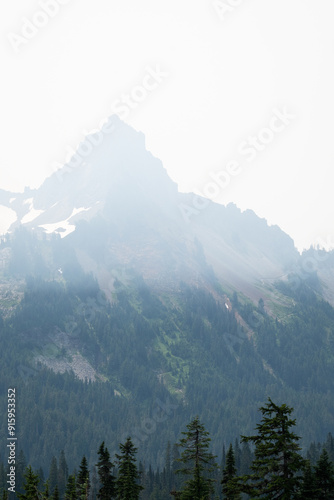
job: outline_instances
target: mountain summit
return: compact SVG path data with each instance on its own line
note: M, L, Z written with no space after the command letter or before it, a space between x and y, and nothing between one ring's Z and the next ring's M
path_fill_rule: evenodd
M151 284L165 288L177 286L180 281L201 284L207 283L214 275L230 289L238 289L251 296L255 293L256 285L266 280L273 280L282 276L296 264L299 256L292 239L276 226L270 228L265 220L259 218L251 211L241 212L237 207L231 204L226 207L189 194L179 193L176 185L169 177L161 162L145 149L145 136L124 123L116 116L111 116L101 131L87 136L67 163L51 175L37 190L27 189L22 194L0 191L0 204L15 212L17 220L10 226L10 232L22 225L38 233L57 234L70 239L77 251L84 267L102 277L109 273L110 261L118 268L134 268ZM204 206L202 210L192 210L194 198Z

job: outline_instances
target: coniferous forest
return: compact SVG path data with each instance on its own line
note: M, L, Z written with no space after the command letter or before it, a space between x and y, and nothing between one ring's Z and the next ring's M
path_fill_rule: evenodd
M129 272L126 279L115 280L112 294L108 298L93 276L84 272L69 244L57 238L41 239L21 230L1 243L2 250L11 249L10 259L2 271L2 284L8 288L1 296L0 338L2 348L0 370L0 413L6 422L8 388L16 388L16 486L23 498L33 498L29 494L55 498L81 498L114 498L171 498L171 491L176 498L193 498L195 485L187 463L193 457L185 455L187 438L197 425L204 441L200 443L205 460L196 473L204 482L201 498L248 498L281 498L264 489L254 429L259 421L258 408L265 408L269 396L276 409L294 409L295 429L286 428L302 439L291 438L293 466L290 495L301 495L302 489L310 488L310 495L319 495L320 472L327 469L330 485L333 455L334 402L332 397L334 380L334 308L320 296L317 275L309 275L296 286L295 276L274 284L278 310L267 312L263 298L256 304L240 293L224 290L213 274L209 271L210 289L197 288L181 281L173 292L156 293L136 271ZM131 468L133 496L126 497L124 480L126 452ZM0 451L2 488L6 487L8 451L4 446ZM2 444L7 441L7 430L4 424L0 431ZM331 498L327 496L305 496L300 498ZM281 465L268 463L274 470Z
M98 446L96 463L90 469L85 454L77 467L70 472L63 449L58 458L52 457L47 478L42 467L36 470L27 464L23 451L19 456L15 497L21 499L73 499L166 500L172 497L193 500L259 498L273 499L277 498L327 500L334 498L334 438L330 432L323 444L312 442L304 456L299 445L300 438L295 432L296 421L293 417L293 409L284 404L278 407L269 397L267 404L259 409L263 417L256 427L256 434L242 437L222 449L220 459L211 452L212 445L209 433L197 416L187 425L179 441L172 445L168 443L165 452L165 463L162 471L137 460L137 450L129 435L124 443L119 443L119 451L112 457L104 441ZM14 494L8 493L6 467L2 462L0 468L0 485L3 499L11 498Z

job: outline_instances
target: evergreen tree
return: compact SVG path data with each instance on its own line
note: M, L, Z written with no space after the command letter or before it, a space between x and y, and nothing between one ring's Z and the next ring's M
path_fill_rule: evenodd
M59 497L63 497L65 492L67 480L68 478L68 468L65 456L64 450L63 449L60 453L58 465L58 483Z
M19 492L17 495L19 499L20 500L39 500L39 490L38 492L39 477L38 475L34 473L30 465L29 465L26 470L25 474L24 475L25 481L23 487L24 493L20 494Z
M59 500L60 497L59 494L58 486L56 485L54 492L52 496L52 500Z
M334 468L333 463L329 459L328 451L324 448L315 467L315 480L318 500L330 500L334 499Z
M224 498L228 500L240 500L241 496L239 492L236 484L234 480L235 480L237 471L235 464L235 459L232 445L231 443L226 456L226 463L225 467L223 471L223 478L221 482L223 486L222 490L224 495Z
M43 499L47 499L50 498L49 490L49 486L48 479L45 483L44 487L43 498Z
M87 499L88 497L89 492L90 488L90 482L88 465L87 460L85 456L83 456L80 465L76 483L77 493L79 499Z
M188 431L182 433L185 437L180 440L179 446L185 448L178 461L185 465L176 472L186 476L192 476L186 482L182 490L180 495L174 491L173 495L184 500L204 500L209 499L214 490L214 480L207 476L216 468L215 457L208 450L211 439L208 437L209 433L205 430L204 425L200 423L199 418L195 417L191 423L187 425Z
M315 476L312 470L312 468L309 460L306 460L305 463L303 474L302 482L299 496L300 500L317 500L317 494L316 489Z
M125 443L119 445L122 454L115 454L118 462L118 477L116 481L116 496L117 500L138 500L140 491L144 488L138 483L139 477L138 468L137 470L135 455L137 451L132 442L130 437L128 437Z
M65 496L65 500L77 500L76 483L75 474L71 474L73 475L69 475L66 487Z
M253 474L241 477L242 489L245 493L249 493L254 498L261 498L269 500L277 498L292 499L298 491L301 481L300 472L303 468L305 462L299 453L300 448L297 442L300 438L289 429L295 425L295 421L289 417L293 409L284 404L280 406L275 405L269 397L267 406L260 408L262 415L262 421L257 426L258 435L248 437L242 436L242 441L247 442L251 442L255 444L255 459L252 465Z
M57 460L55 456L53 456L51 460L49 475L48 482L49 486L49 490L51 494L53 493L55 488L58 484L58 471Z
M108 450L105 446L104 442L102 442L99 448L98 453L99 458L96 465L98 470L98 474L101 485L96 498L103 500L107 500L115 497L115 478L112 473L114 465L110 460L110 455Z

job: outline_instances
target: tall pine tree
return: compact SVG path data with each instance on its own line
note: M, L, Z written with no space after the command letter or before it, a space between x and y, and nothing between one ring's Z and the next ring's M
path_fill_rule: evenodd
M90 477L87 460L85 456L83 456L80 465L76 483L77 492L78 498L84 500L88 499L89 492L90 488Z
M64 495L66 487L66 485L68 477L68 468L65 456L64 450L63 449L60 453L58 465L58 482L59 496L62 498Z
M247 437L243 436L241 441L248 442L252 442L255 446L255 458L251 467L253 473L242 477L241 480L243 491L250 494L254 498L262 498L268 500L279 498L283 498L287 500L294 498L298 491L301 481L300 471L303 469L305 461L299 453L300 448L297 442L300 438L289 429L295 425L295 421L290 418L293 409L284 404L282 406L278 406L269 398L266 406L260 408L262 415L262 421L257 426L258 435Z
M318 496L317 495L316 487L315 476L313 471L309 460L306 460L305 463L300 491L298 498L301 500L317 500Z
M125 443L119 445L122 454L116 454L118 466L118 476L116 482L116 496L117 500L138 500L140 491L144 488L138 483L139 479L139 475L136 463L135 455L138 450L134 446L130 437L128 437Z
M54 492L55 488L58 484L58 471L57 460L55 456L53 456L51 460L49 475L48 482L49 486L49 490L51 494Z
M48 480L47 480L44 485L43 498L43 499L47 499L50 498L49 487L49 485Z
M66 487L65 494L65 500L77 500L76 481L75 474L71 474L73 475L69 475Z
M205 429L204 425L200 423L199 418L195 417L187 426L187 431L182 433L185 437L181 439L178 445L184 449L178 461L184 466L177 470L178 473L190 477L186 482L180 493L174 492L173 495L184 500L207 500L214 491L214 480L208 476L217 466L215 462L215 456L211 454L208 450L210 442L209 434Z
M25 481L23 487L24 493L20 494L16 494L19 500L39 500L39 493L38 489L39 479L39 475L34 473L30 465L29 464L24 475Z
M231 443L226 456L226 464L223 473L222 485L223 485L222 489L225 499L230 500L240 500L241 498L237 485L235 481L237 471L235 461L234 453L233 448Z
M97 465L98 474L101 486L96 497L101 500L108 500L114 498L116 493L115 480L115 476L113 476L112 471L114 464L110 460L110 455L108 450L105 446L104 442L102 442L99 448L98 453L99 458L96 467Z
M58 500L60 499L59 492L57 484L54 490L54 492L52 496L52 500Z
M315 467L315 479L317 495L317 500L330 500L334 499L334 467L332 462L330 461L328 453L324 448Z

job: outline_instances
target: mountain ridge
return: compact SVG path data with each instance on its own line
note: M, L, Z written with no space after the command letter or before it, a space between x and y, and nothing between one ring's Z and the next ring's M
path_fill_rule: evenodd
M17 219L10 227L11 232L22 225L37 232L70 237L74 245L76 240L90 239L90 233L96 235L93 225L97 223L102 233L111 235L103 243L115 249L115 256L120 266L135 266L150 283L166 281L176 283L181 280L191 283L205 283L207 271L210 267L219 280L223 280L229 290L239 289L252 297L261 280L277 279L296 267L299 256L292 239L276 226L270 226L251 211L242 212L231 204L226 207L211 202L197 214L188 219L184 215L185 207L191 207L195 195L178 192L177 186L169 177L161 162L145 149L145 136L125 124L116 116L112 116L107 123L113 134L96 136L94 141L88 135L69 161L63 167L52 174L39 188L32 190L28 188L22 194L0 191L0 204L15 211ZM102 265L100 254L98 263L91 262L92 254L84 256L82 250L76 246L87 271ZM150 267L144 257L148 251L151 255ZM99 274L109 273L106 265ZM84 223L87 223L84 236Z

